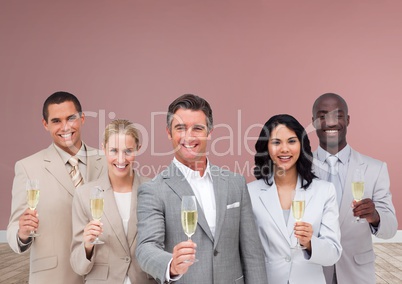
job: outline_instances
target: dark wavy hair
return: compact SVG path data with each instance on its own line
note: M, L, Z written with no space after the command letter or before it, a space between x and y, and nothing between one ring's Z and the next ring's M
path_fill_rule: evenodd
M273 174L273 163L268 152L268 143L270 134L275 127L279 125L283 125L295 132L296 135L301 144L301 152L296 164L297 172L302 176L302 181L301 186L306 190L312 181L316 177L312 171L312 153L309 138L304 128L293 116L285 114L280 114L272 117L267 121L261 131L258 139L255 145L256 154L255 155L255 161L254 176L258 179L263 179L270 187L273 183L269 181Z

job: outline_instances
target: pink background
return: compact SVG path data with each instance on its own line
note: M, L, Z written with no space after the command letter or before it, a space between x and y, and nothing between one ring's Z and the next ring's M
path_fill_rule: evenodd
M210 0L68 1L25 1L9 0L1 2L0 17L0 91L2 101L0 117L3 127L1 143L2 157L0 161L0 230L6 229L10 212L11 189L16 161L48 146L51 140L41 123L42 102L54 91L63 90L70 91L79 97L87 116L83 137L88 144L99 147L104 125L115 117L130 119L143 127L146 140L143 147L144 151L137 159L143 172L152 176L171 161L170 144L165 133L165 115L154 112L165 112L169 103L182 93L195 93L207 99L213 107L216 127L211 144L210 162L244 174L252 182L253 146L261 124L274 114L283 113L293 114L310 132L311 106L317 96L326 92L336 92L348 100L351 119L348 138L349 145L361 152L387 162L391 178L391 188L397 210L402 206L402 175L400 169L402 132L400 119L402 70L402 2L398 0L351 0L331 1L319 0L287 1L251 0ZM316 135L312 131L310 135L314 150L317 145ZM398 210L398 219L402 220L402 212Z

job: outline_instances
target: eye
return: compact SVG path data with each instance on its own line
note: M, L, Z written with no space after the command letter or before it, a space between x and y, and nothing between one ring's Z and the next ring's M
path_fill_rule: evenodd
M117 153L117 149L115 148L110 148L109 151L111 153Z
M275 145L279 145L281 143L277 140L271 140L271 144L277 146Z
M131 155L135 152L131 149L127 149L124 151L126 155Z
M289 142L289 144L294 144L298 142L298 140L296 139L290 139Z
M179 125L175 126L176 131L186 131L186 127L183 125Z

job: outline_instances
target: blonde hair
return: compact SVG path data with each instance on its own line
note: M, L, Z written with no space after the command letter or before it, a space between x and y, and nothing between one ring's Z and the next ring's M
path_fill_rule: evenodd
M135 127L133 123L128 120L124 119L116 119L111 122L106 126L105 131L103 137L103 144L105 147L109 140L110 136L114 135L115 134L123 134L128 135L134 138L136 145L136 150L138 150L140 146L139 132Z

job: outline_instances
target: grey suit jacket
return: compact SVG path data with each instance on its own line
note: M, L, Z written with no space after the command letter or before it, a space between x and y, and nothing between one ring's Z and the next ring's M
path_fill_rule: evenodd
M192 239L197 245L196 257L199 261L192 265L186 273L176 283L189 283L193 284L202 283L215 284L246 283L250 284L267 283L262 247L254 221L251 204L244 177L232 173L211 165L211 171L215 195L217 215L215 238L212 235L203 212L199 209L198 226ZM160 283L164 283L166 270L172 257L172 252L175 245L188 239L182 230L180 214L181 201L182 195L194 195L192 189L179 169L172 163L168 168L151 181L140 186L138 198L138 244L136 252L138 261L144 271L150 274Z
M63 161L52 143L48 148L17 162L15 166L15 174L12 191L12 205L11 214L7 230L8 243L13 250L18 253L30 251L30 273L29 280L31 284L41 284L49 282L56 283L82 283L83 279L72 271L69 259L72 233L71 224L71 206L75 188ZM40 179L40 199L37 208L39 216L39 225L38 232L40 236L35 238L31 245L25 250L21 250L17 240L17 234L19 227L19 217L27 208L25 183L28 178ZM98 150L86 146L87 150L87 181L97 179L106 169L103 158L98 155Z
M375 256L372 243L372 234L380 238L388 239L392 237L396 234L398 225L390 191L390 182L386 163L361 154L351 148L351 155L340 208L339 218L341 233L341 243L343 250L340 260L336 264L337 279L339 284L364 284L375 283ZM364 198L371 198L375 204L376 209L380 216L380 224L377 232L367 223L353 223L354 218L351 206L353 199L351 187L353 171L357 168L364 170L365 186ZM328 173L323 170L323 162L317 160L317 152L314 152L314 166L316 175L323 179L327 178ZM325 267L324 272L328 283L332 283L333 267Z
M130 215L127 236L126 236L110 182L107 174L103 176L98 180L85 184L78 188L73 200L73 237L70 262L73 268L76 273L85 277L85 283L107 283L114 284L123 282L127 274L132 284L147 284L156 283L156 281L141 270L134 256L137 237L137 194L138 186L150 179L140 176L134 171L135 176L132 188ZM84 228L92 219L90 209L90 189L96 185L100 186L104 191L104 213L101 220L103 224L103 233L99 238L106 243L99 245L95 245L91 260L87 260L84 246L83 237Z

